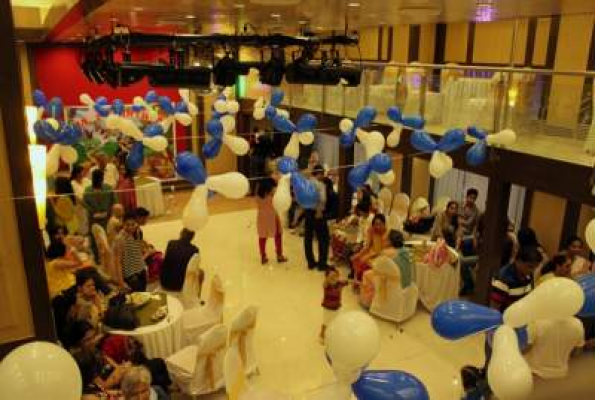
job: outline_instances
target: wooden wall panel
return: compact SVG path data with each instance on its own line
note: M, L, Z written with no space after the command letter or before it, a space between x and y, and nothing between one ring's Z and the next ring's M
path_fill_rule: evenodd
M409 31L409 25L397 25L393 27L392 55L392 60L398 62L408 62Z
M462 63L466 63L468 32L469 27L467 23L463 22L461 23L451 23L447 24L446 37L445 62Z
M421 27L420 45L419 52L419 61L425 63L433 63L435 42L436 36L436 24L422 24Z
M473 53L473 63L482 64L509 64L513 42L514 31L515 27L515 21L511 20L483 23L477 23L475 27L475 37ZM524 60L528 28L528 19L521 19L518 23L516 36L514 46L515 50L514 55L514 60L515 64L522 65Z
M359 31L360 48L361 54L361 58L365 60L377 60L378 58L379 51L378 47L380 30L376 27L372 27L370 28L364 28ZM358 50L357 47L349 46L347 49L347 53L350 58L355 60L359 58Z
M431 199L428 198L429 194L430 178L429 169L429 161L415 157L413 158L412 179L412 188L410 197L412 201L419 197L423 197L427 199L431 203Z
M537 27L536 31L534 48L532 60L532 64L535 66L545 66L547 53L548 41L551 23L551 18L539 18L537 22Z
M566 200L562 198L543 192L535 191L533 196L529 221L529 227L534 229L541 244L549 255L557 252L563 223L566 205Z

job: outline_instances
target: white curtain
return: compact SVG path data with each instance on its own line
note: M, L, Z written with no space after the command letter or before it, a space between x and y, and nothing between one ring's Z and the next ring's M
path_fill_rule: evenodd
M479 193L477 203L478 208L483 212L485 209L486 199L488 188L488 178L483 176L457 169L452 169L440 179L436 180L432 202L434 205L441 197L446 197L459 202L463 202L467 189L472 188L477 189ZM517 185L512 185L510 197L509 201L508 216L518 229L522 219L522 213L525 194L525 188Z
M317 134L316 136L315 147L319 154L321 164L329 168L334 168L339 166L339 138L330 135L322 134Z

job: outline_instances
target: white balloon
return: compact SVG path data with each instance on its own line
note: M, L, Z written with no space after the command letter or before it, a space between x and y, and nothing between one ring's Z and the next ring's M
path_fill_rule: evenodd
M589 247L592 251L595 251L595 219L593 219L587 224L585 232L585 236L587 243Z
M140 142L143 138L143 133L136 125L131 119L121 118L118 126L121 132L125 135L131 137Z
M168 116L161 121L160 124L163 130L163 132L168 132L170 129L175 119L176 118L172 116Z
M198 110L197 106L193 103L189 102L187 102L188 113L192 116L194 116L198 115Z
M290 117L290 114L288 110L277 108L277 115L279 115L287 119L291 118Z
M435 151L432 155L429 166L429 172L431 176L437 179L441 178L445 174L452 169L453 165L452 158L445 153L440 151Z
M380 346L380 334L377 324L374 319L366 313L359 311L350 311L341 314L336 317L327 329L325 340L326 352L332 361L333 369L339 369L342 371L353 371L363 368L371 362L378 353Z
M265 109L263 108L257 108L255 107L253 111L253 118L256 120L260 120L264 119L265 115Z
M228 198L237 199L244 198L249 191L249 182L245 175L238 172L230 172L207 178L206 184L209 189L219 193Z
M369 136L369 132L366 131L358 128L357 130L356 128L356 136L359 141L365 146Z
M78 158L78 154L75 148L71 146L61 145L60 148L60 158L66 163L70 165L74 164L77 160Z
M368 133L366 140L363 144L364 144L365 149L368 159L372 158L374 155L381 153L384 149L385 145L385 138L379 131L373 131Z
M48 152L46 159L46 177L50 177L54 175L58 172L62 145L58 144L54 144Z
M236 114L239 112L240 106L238 102L234 100L230 101L229 101L227 105L227 111L232 114Z
M221 113L225 113L228 111L227 102L224 100L216 100L213 105L214 108L216 112Z
M147 104L142 97L138 96L135 96L133 99L133 104L138 106L142 106L146 107L147 105Z
M389 186L393 184L395 180L395 175L393 170L391 170L383 174L379 174L378 176L381 183L386 186Z
M94 106L95 103L88 93L84 93L79 96L79 99L81 103L90 107Z
M488 366L487 374L489 386L497 397L504 400L521 400L526 398L530 395L533 388L533 378L531 370L526 361L520 353L517 336L513 328L503 325L498 328L495 333L493 338L492 357Z
M306 145L311 145L314 141L314 136L313 132L303 132L299 134L299 139L301 144Z
M286 174L281 177L279 181L275 192L273 196L273 205L277 213L282 217L288 211L292 203L290 187L290 174Z
M184 126L188 126L192 124L192 118L190 114L186 113L175 113L174 116L175 120Z
M45 120L54 130L58 130L60 128L60 124L59 123L56 119L52 118L48 118Z
M190 90L188 89L179 88L178 92L182 100L186 103L188 103L189 102Z
M264 108L265 102L263 97L261 95L254 103L254 108Z
M208 189L206 185L200 185L195 188L189 201L184 209L182 218L183 226L188 229L196 232L203 228L207 224L209 215L208 212L207 201Z
M488 145L498 145L507 146L513 144L516 140L516 134L513 130L509 129L505 129L497 133L489 135L486 138Z
M168 143L167 139L163 136L159 135L160 136L149 137L145 137L142 139L143 145L149 148L154 151L159 152L161 152L167 149L168 145Z
M351 130L352 129L354 124L353 121L347 118L345 118L340 121L339 128L341 132L345 133Z
M517 301L507 308L503 316L506 325L516 328L526 325L531 322L542 319L562 319L570 317L576 314L582 307L585 300L585 295L580 285L572 279L559 277L555 277L544 282L538 286L525 297Z
M234 131L236 126L236 123L235 116L231 115L226 115L222 117L221 116L220 121L224 129L225 134L226 133L230 133Z
M106 128L109 129L119 129L122 117L119 116L115 114L110 114L109 116L104 119Z
M234 136L225 134L223 137L223 141L228 148L235 154L239 156L245 155L249 152L250 148L249 142L245 139L241 137Z
M48 342L31 342L15 349L4 358L0 364L0 398L5 399L33 400L44 399L77 400L81 398L82 392L82 383L81 374L75 361L69 353L61 347Z
M299 157L300 149L299 145L300 143L299 138L297 133L293 133L289 141L284 150L284 155L288 157L291 157L296 159Z
M390 147L397 147L400 142L400 139L402 131L403 125L401 124L394 124L394 128L388 136L386 140L387 145Z

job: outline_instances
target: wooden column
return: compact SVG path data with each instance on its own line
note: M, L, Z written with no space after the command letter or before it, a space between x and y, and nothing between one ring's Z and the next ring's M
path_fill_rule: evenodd
M489 180L486 207L483 224L484 228L481 248L479 250L479 258L474 301L481 304L488 304L492 276L501 266L501 258L504 246L508 218L507 214L511 187L510 183L499 180L494 173Z
M409 156L404 156L402 161L401 182L401 187L400 192L407 194L409 196L411 196L412 188L413 158Z
M12 265L11 268L24 268L26 276L34 328L35 340L53 340L55 335L47 285L42 237L38 225L37 215L33 195L33 184L29 159L23 96L19 58L16 50L11 5L9 1L0 1L0 51L2 55L0 66L0 86L3 94L0 98L0 123L5 136L7 158L13 196L20 199L13 202L18 226L19 241L24 265ZM0 346L0 357L13 346L19 343L10 343Z
M339 186L339 219L348 215L351 208L351 203L353 191L348 181L348 175L352 168L353 167L343 167L338 170ZM347 148L340 146L339 149L339 165L343 166L348 165L354 165L354 146Z
M565 211L561 233L559 243L559 249L561 250L564 248L569 237L576 234L578 229L578 225L580 217L581 208L581 204L576 202L571 201L567 201Z

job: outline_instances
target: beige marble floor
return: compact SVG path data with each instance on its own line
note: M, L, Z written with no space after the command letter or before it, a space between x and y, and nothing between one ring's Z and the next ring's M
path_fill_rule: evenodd
M223 277L228 295L225 310L226 323L244 306L252 303L260 308L255 340L261 374L252 380L255 385L291 394L297 399L305 399L304 393L333 381L332 372L325 359L323 347L319 344L317 337L321 316L322 275L318 272L308 271L304 262L302 239L288 233L283 236L286 253L290 260L287 264L261 266L258 254L254 209L211 216L208 224L195 240L200 248L208 279L216 269ZM483 359L483 337L477 337L451 342L441 339L431 330L429 313L419 307L416 317L403 324L378 321L382 336L381 350L369 367L373 369L393 369L404 370L414 374L427 386L431 400L455 400L460 398L461 388L459 369L466 364L482 365ZM554 382L538 383L535 399L595 399L595 386L592 381L592 373L595 362L594 353L587 353L575 361L571 368L572 378ZM162 250L169 239L176 237L181 227L180 220L152 223L144 228L146 238ZM344 310L359 309L355 297L347 288L344 293ZM225 395L221 392L200 398L207 400L226 399ZM273 243L269 243L269 253L273 254ZM568 396L570 389L575 395Z

